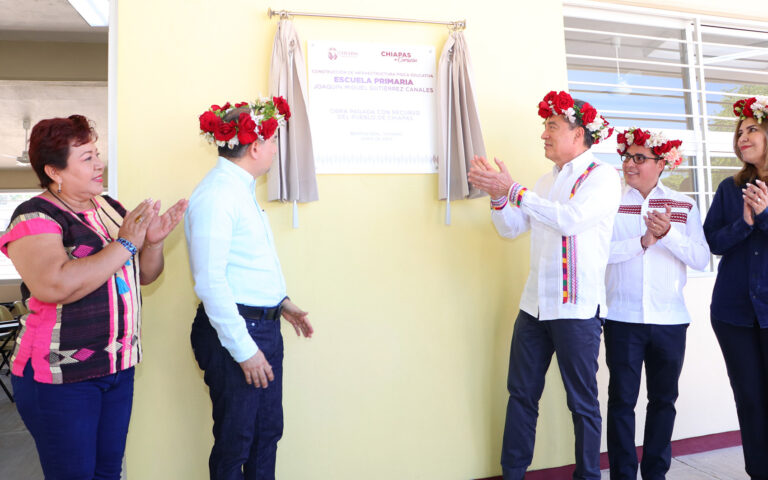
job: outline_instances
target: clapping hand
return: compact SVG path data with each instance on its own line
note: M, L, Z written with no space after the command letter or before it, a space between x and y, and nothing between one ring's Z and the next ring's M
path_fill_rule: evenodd
M756 179L756 185L751 183L747 183L745 188L742 189L744 202L744 221L750 225L754 225L754 215L758 215L762 213L768 204L768 187L764 182L759 179Z
M665 207L665 212L658 212L650 209L644 219L647 229L642 239L642 245L647 248L656 243L656 241L666 235L671 227L671 207L667 204Z
M146 242L150 245L158 244L163 241L178 224L181 220L188 204L187 199L181 199L172 206L161 215L159 213L161 206L160 200L154 203L152 209L154 213L153 217L146 230Z
M483 157L476 155L471 162L471 167L468 173L468 179L473 186L490 194L492 198L499 198L507 195L511 186L514 182L505 164L494 157L494 161L498 167L498 171Z

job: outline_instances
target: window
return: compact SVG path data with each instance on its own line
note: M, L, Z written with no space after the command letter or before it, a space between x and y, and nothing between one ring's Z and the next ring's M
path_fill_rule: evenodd
M12 214L19 204L40 193L40 190L12 190L10 191L0 191L0 229L0 234L5 233L5 230L10 222ZM11 261L5 255L0 253L0 281L7 280L17 280L20 278Z
M671 172L665 170L661 177L664 184L693 198L704 216L720 181L738 171L740 164L733 151L732 143L735 118L732 113L732 103L739 99L768 93L768 24L703 17L680 13L639 8L601 5L593 7L584 3L564 6L565 39L569 89L572 95L593 103L618 130L633 126L663 130L672 137L682 139L684 160L681 166ZM615 136L592 149L601 159L619 167Z

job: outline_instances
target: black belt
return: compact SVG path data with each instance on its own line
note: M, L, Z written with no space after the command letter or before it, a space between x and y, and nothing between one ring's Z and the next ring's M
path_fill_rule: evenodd
M283 300L279 304L273 307L260 307L237 304L238 312L245 318L253 320L264 320L279 321L281 316Z

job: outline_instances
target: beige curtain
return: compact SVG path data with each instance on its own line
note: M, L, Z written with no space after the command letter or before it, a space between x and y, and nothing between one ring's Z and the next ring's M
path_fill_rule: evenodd
M470 56L462 31L453 31L443 47L438 70L438 107L439 155L438 166L439 200L446 199L446 223L450 224L450 200L482 197L487 194L471 186L466 178L471 159L476 155L486 156L473 85Z
M318 200L318 193L310 128L307 108L305 63L299 38L291 20L280 19L274 41L270 72L270 90L272 95L285 97L291 109L291 116L286 126L280 130L278 141L278 159L268 173L268 199L294 203L293 218L294 228L298 227L298 220L296 202L308 202Z

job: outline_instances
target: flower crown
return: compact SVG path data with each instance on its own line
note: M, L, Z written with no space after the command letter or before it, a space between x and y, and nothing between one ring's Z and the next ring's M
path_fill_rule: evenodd
M287 101L282 97L274 97L271 99L263 98L253 103L245 102L236 103L233 107L228 101L224 106L213 105L199 117L201 134L207 141L220 147L227 146L231 149L238 145L246 145L258 140L263 142L272 137L278 128L285 125L291 114ZM250 111L241 113L237 118L225 123L224 119L231 111L246 106Z
M577 121L586 128L593 138L595 144L610 137L613 133L613 129L605 119L593 106L586 102L580 107L576 106L572 97L567 93L563 91L558 92L550 91L538 105L538 113L542 118L546 119L553 115L564 115L567 120L572 124L578 124Z
M617 139L617 151L621 156L626 152L629 146L633 145L643 146L651 149L654 155L663 159L670 170L674 169L681 164L683 159L678 150L682 143L682 140L668 140L661 132L651 133L650 131L635 127L632 127L618 134Z
M757 96L737 101L733 105L733 114L743 120L747 118L754 118L759 124L768 114L768 96Z

